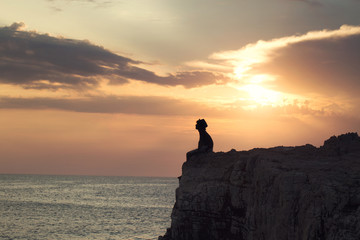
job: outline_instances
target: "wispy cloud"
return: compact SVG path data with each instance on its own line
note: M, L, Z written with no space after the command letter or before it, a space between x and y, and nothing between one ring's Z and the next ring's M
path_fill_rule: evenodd
M317 6L315 7L322 6L323 6L323 3L319 0L292 0L290 1L295 1L302 2L311 6Z
M109 7L113 4L120 1L112 0L46 0L51 4L51 8L55 11L62 11L64 7L65 6L60 4L62 4L77 3L81 4L85 4L97 7Z
M276 77L275 83L278 89L288 92L305 95L303 94L314 93L331 97L338 96L357 97L360 89L360 81L359 83L360 69L356 66L360 66L360 32L359 34L336 38L331 38L308 40L292 44L278 50L272 54L271 59L253 66L252 73L265 72Z
M349 26L345 25L336 30L325 30L309 32L303 35L298 35L290 36L264 41L259 41L253 44L250 44L238 50L218 52L211 55L210 58L219 61L224 65L232 66L237 77L240 83L244 83L250 78L254 78L254 76L266 76L276 90L289 93L300 94L316 93L322 95L333 96L339 93L351 94L351 97L360 90L360 83L357 78L360 74L360 55L360 26Z
M249 100L253 98L254 104L249 103L248 107L267 105L292 105L294 101L308 109L312 109L318 112L358 113L357 107L360 102L358 94L360 90L360 83L359 79L360 73L360 26L343 25L339 29L314 31L301 35L288 36L265 41L261 40L255 43L249 44L237 50L216 52L210 56L207 62L196 62L188 63L207 69L216 69L227 73L230 67L237 82L232 84L238 89L249 93L249 97L243 97ZM306 100L311 100L310 106L305 104ZM337 106L336 108L327 106Z
M284 48L290 45L307 41L311 41L331 39L337 39L344 38L360 34L360 26L351 26L343 25L340 29L336 30L330 30L312 31L307 33L303 35L297 35L278 38L267 41L261 40L253 44L249 44L242 48L238 50L232 51L224 51L215 53L210 56L211 59L221 60L226 61L234 66L238 66L239 64L246 69L251 68L251 66L258 63L262 63L268 61L275 52L276 51L282 48Z
M182 116L187 115L197 115L200 113L211 113L211 115L220 115L219 111L202 104L189 101L176 99L167 97L161 97L147 96L143 97L137 96L106 96L108 97L90 96L92 97L80 98L43 98L39 97L29 98L4 97L0 98L0 109L32 109L45 110L50 109L90 113L120 113L146 115L178 115Z
M104 79L110 80L112 83L121 84L125 83L130 79L169 86L181 85L188 88L217 83L223 83L228 80L223 75L207 71L178 72L164 76L159 76L154 72L135 66L142 62L118 55L100 46L96 46L88 41L83 41L51 36L47 34L43 34L33 31L24 31L24 23L14 23L12 26L0 28L0 72L1 70L0 82L19 85L29 88L45 89L72 88L84 89L97 87L100 81Z

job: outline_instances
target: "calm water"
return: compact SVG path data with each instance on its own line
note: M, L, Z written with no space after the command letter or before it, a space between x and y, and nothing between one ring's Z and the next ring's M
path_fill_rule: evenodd
M170 216L175 198L175 191L179 181L175 178L116 177L58 176L18 175L0 175L0 239L118 239L124 240L129 239L137 240L144 239L157 239L158 235L163 235L170 224Z

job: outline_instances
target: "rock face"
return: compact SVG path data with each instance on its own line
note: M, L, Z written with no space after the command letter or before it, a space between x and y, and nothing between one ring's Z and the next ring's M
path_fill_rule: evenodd
M182 169L182 174L176 194L176 200L171 217L171 226L160 240L301 240L360 240L360 139L357 133L349 133L336 137L332 137L319 148L309 145L294 147L279 147L238 152L234 150L226 153L211 153L194 156L184 163Z

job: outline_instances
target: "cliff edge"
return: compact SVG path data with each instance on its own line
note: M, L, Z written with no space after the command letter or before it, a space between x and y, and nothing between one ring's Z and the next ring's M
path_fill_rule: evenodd
M319 148L309 145L294 147L278 147L266 149L255 149L248 151L234 151L202 154L191 158L183 164L182 175L176 193L176 200L171 217L171 226L160 240L288 240L356 240L360 239L360 138L357 133L348 133L325 141L323 146Z

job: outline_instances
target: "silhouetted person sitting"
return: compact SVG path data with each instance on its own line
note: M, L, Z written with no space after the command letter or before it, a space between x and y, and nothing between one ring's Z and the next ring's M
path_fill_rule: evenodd
M211 137L206 131L206 127L208 126L205 120L204 119L200 119L197 121L196 128L198 130L200 137L198 145L198 148L187 153L186 157L187 157L188 160L191 156L198 154L208 152L212 152L213 150L213 141Z

